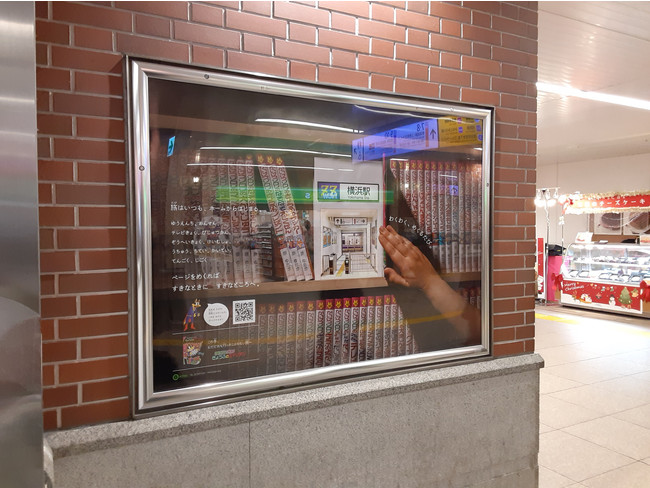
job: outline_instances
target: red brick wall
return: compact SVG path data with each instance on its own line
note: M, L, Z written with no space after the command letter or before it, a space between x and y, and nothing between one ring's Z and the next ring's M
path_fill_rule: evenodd
M534 302L535 218L534 207L536 152L537 2L317 2L230 2L36 2L36 32L43 358L43 396L45 429L57 429L130 417L128 365L127 250L124 125L122 59L127 54L198 65L265 73L275 76L496 106L496 115L493 289L494 354L499 356L533 351L534 343Z

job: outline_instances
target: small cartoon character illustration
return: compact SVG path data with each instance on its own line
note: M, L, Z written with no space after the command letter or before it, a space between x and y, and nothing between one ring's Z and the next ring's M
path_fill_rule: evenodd
M605 288L603 286L602 289L599 291L597 293L595 297L596 299L600 301L602 298L602 293L605 292Z
M193 366L200 365L203 354L201 351L203 341L197 341L190 337L183 337L183 365L195 365Z
M614 295L610 295L609 301L609 305L611 306L615 306L616 305L616 301Z
M194 319L200 315L198 309L201 307L199 299L196 299L191 305L183 321L183 325L184 327L183 331L187 331L189 326L190 330L195 330L194 323Z

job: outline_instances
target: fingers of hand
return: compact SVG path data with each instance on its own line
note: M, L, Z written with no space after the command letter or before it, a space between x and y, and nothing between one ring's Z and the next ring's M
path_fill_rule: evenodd
M383 237L382 246L384 241L390 245L388 246L397 250L401 253L404 254L408 249L409 242L404 238L397 233L392 227L388 226L389 227L380 227L380 237Z
M409 283L398 273L394 269L390 268L386 268L384 271L384 274L387 280L391 283L397 284L408 287Z

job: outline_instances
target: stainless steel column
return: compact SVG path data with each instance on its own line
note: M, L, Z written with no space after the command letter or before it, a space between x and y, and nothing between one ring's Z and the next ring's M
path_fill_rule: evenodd
M28 488L43 486L43 433L41 407L41 352L39 310L38 188L37 173L35 40L34 2L0 2L0 273L0 484L4 488Z

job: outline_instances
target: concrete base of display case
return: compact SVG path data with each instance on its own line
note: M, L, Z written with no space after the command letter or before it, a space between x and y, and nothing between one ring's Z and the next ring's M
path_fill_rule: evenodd
M299 486L353 487L418 487L537 488L538 472L537 463L539 420L539 369L544 365L541 356L531 354L450 366L305 390L153 417L49 433L46 438L54 454L54 484L55 488L124 487L276 487Z

